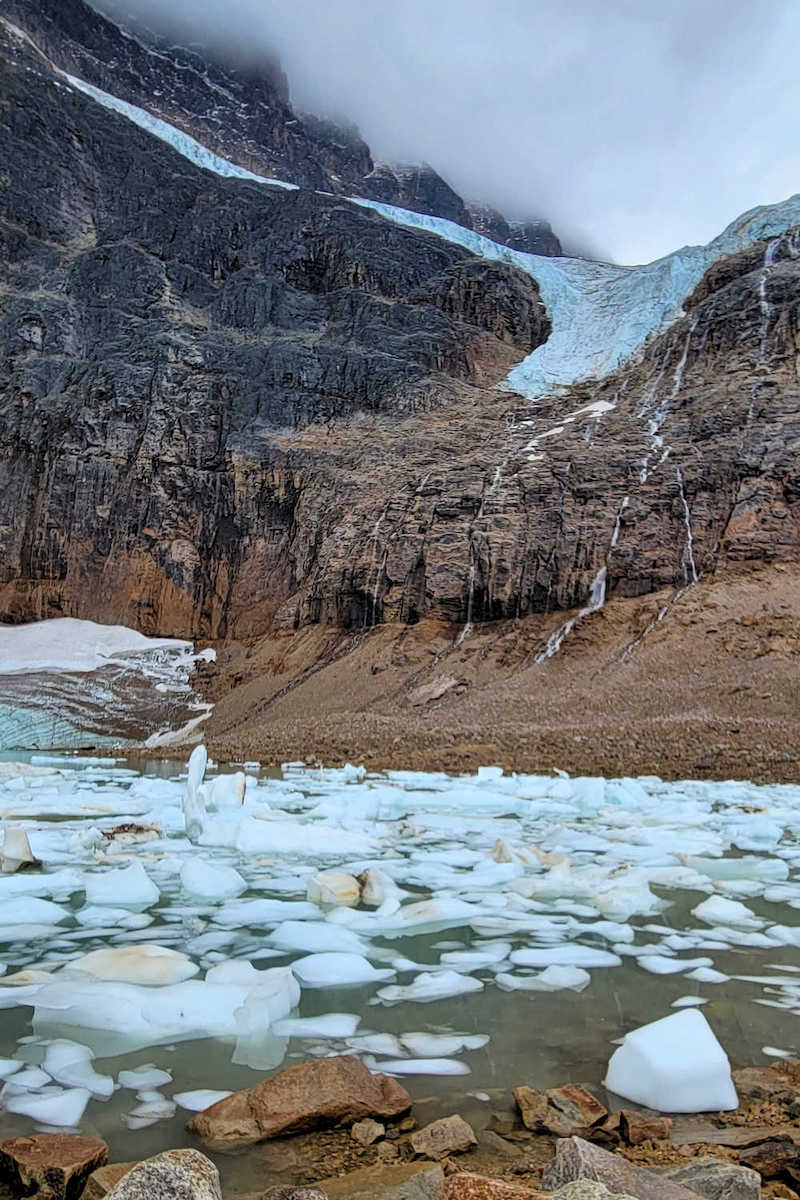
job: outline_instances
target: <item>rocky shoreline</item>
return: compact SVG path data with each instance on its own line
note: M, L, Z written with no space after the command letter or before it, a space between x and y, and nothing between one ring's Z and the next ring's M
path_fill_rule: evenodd
M457 1200L604 1200L610 1193L646 1200L746 1200L795 1200L800 1192L800 1060L787 1060L768 1067L751 1067L732 1072L740 1104L730 1112L669 1116L633 1106L609 1111L590 1089L576 1082L542 1091L523 1085L513 1088L515 1111L493 1112L490 1104L482 1128L455 1114L419 1126L409 1093L391 1077L371 1074L357 1059L341 1056L291 1066L245 1092L233 1093L188 1121L189 1144L138 1163L108 1163L108 1146L100 1138L57 1133L11 1138L0 1143L0 1182L7 1197L33 1196L43 1200L167 1200L222 1200L219 1170L206 1153L262 1152L265 1180L279 1175L286 1181L248 1194L224 1193L227 1200Z

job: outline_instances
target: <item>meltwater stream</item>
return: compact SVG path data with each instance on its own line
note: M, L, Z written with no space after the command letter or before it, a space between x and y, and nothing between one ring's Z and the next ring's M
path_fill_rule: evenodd
M748 784L507 776L491 767L470 776L287 767L271 774L248 765L243 804L240 779L213 785L198 844L186 839L183 808L185 764L27 754L22 762L0 761L0 820L25 829L41 868L0 876L0 1075L0 1137L69 1120L108 1139L113 1160L130 1160L188 1141L183 1126L190 1114L171 1099L196 1090L226 1091L250 1085L282 1065L320 1054L357 1053L371 1067L397 1073L415 1097L420 1120L458 1110L480 1128L492 1111L506 1111L515 1084L601 1083L614 1039L686 1002L700 1004L735 1066L794 1051L800 1039L799 788ZM371 881L357 907L322 904L311 878L333 868ZM228 1188L263 1187L269 1163L257 1148L244 1156L218 1159ZM157 1069L153 1080L124 1074L143 1065ZM172 952L169 959L153 959L152 945Z

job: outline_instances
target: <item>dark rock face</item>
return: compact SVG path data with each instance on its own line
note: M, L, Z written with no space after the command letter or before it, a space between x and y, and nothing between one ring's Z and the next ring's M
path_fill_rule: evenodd
M258 174L335 194L362 196L472 226L470 212L455 191L427 164L417 166L374 164L369 148L355 129L292 109L288 84L277 60L246 63L214 52L179 47L132 22L124 2L118 4L119 18L129 29L125 30L95 11L83 0L7 0L4 10L8 18L26 30L57 67L178 127L218 154ZM544 254L560 254L560 246L546 222L507 226L498 213L497 232L507 229L507 234L494 240L507 241L516 248Z
M512 268L474 258L456 245L395 225L340 198L211 176L118 116L68 88L24 41L4 38L0 134L6 182L2 215L4 280L0 344L0 620L72 615L131 624L148 633L225 638L325 621L360 631L380 621L413 622L427 615L458 623L577 607L602 594L636 596L664 587L683 588L717 567L796 560L800 546L800 245L797 233L715 264L687 303L687 315L650 343L639 360L600 382L530 404L495 384L550 332L534 281ZM593 417L576 415L594 402L605 402Z
M253 628L259 628L309 573L322 535L301 511L309 501L331 512L332 492L348 506L354 479L338 480L336 422L386 421L442 407L494 377L547 336L549 327L534 283L521 272L477 259L438 238L402 229L344 200L212 177L118 116L58 82L25 43L11 37L3 68L2 158L9 171L2 223L6 295L0 333L0 586L5 614L12 619L80 610L125 619L142 628L186 628L216 636L227 629L232 600ZM297 433L312 427L311 445Z
M561 243L546 220L528 221L508 221L495 209L489 207L470 204L467 207L470 227L492 240L509 245L513 249L527 253L553 257L561 256L563 252Z

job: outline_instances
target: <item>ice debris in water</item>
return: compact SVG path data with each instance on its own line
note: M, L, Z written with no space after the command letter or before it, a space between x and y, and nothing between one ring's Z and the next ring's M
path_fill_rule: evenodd
M50 1095L40 1096L28 1094L4 1099L3 1103L6 1110L11 1113L27 1117L39 1124L60 1128L73 1128L79 1125L91 1096L90 1092L82 1087L58 1091Z
M10 1057L0 1062L5 1101L49 1101L65 1088L106 1100L111 1082L91 1056L127 1052L193 1038L227 1039L235 1062L260 1070L277 1068L286 1054L354 1053L401 1065L398 1073L431 1069L431 1062L480 1064L481 1035L463 1035L439 1026L407 1034L357 1030L370 1004L434 1004L462 996L465 1012L483 1013L482 992L519 991L519 1003L539 1004L550 991L590 989L595 969L657 972L678 1015L698 1007L704 998L679 993L693 982L765 989L756 1002L794 1012L800 987L789 969L749 964L753 952L800 945L800 927L790 917L770 926L749 907L752 897L799 908L796 788L774 786L506 775L495 769L462 776L286 766L283 779L210 775L205 750L195 749L185 778L145 777L113 760L60 758L50 763L0 764L0 799L6 830L23 830L40 869L0 876L0 957L9 970L0 979L0 1008L33 1008L34 1035L42 1046L43 1070ZM142 1073L131 1076L136 1097L125 1117L132 1129L164 1118L174 1101L153 1093L164 1079ZM347 987L346 1011L315 1015L314 991ZM669 903L687 889L705 895L689 919L670 919ZM733 947L742 955L741 973L732 979L714 966L712 954ZM274 956L282 966L262 968Z
M194 1090L174 1094L173 1099L180 1107L192 1112L200 1112L233 1094L229 1091L199 1090Z
M736 1109L738 1102L727 1057L702 1013L693 1008L681 1011L628 1033L611 1058L604 1083L608 1090L622 1097L661 1112L693 1113Z

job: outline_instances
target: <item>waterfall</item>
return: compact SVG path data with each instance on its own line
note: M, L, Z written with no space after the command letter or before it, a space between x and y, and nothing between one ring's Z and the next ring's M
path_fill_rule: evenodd
M691 582L696 584L699 577L694 559L694 536L692 532L692 515L683 485L683 478L680 467L675 467L675 476L678 481L678 489L683 507L683 522L686 527L686 545L683 552L683 573L687 583L689 583L689 572L686 567L691 568L692 576Z

